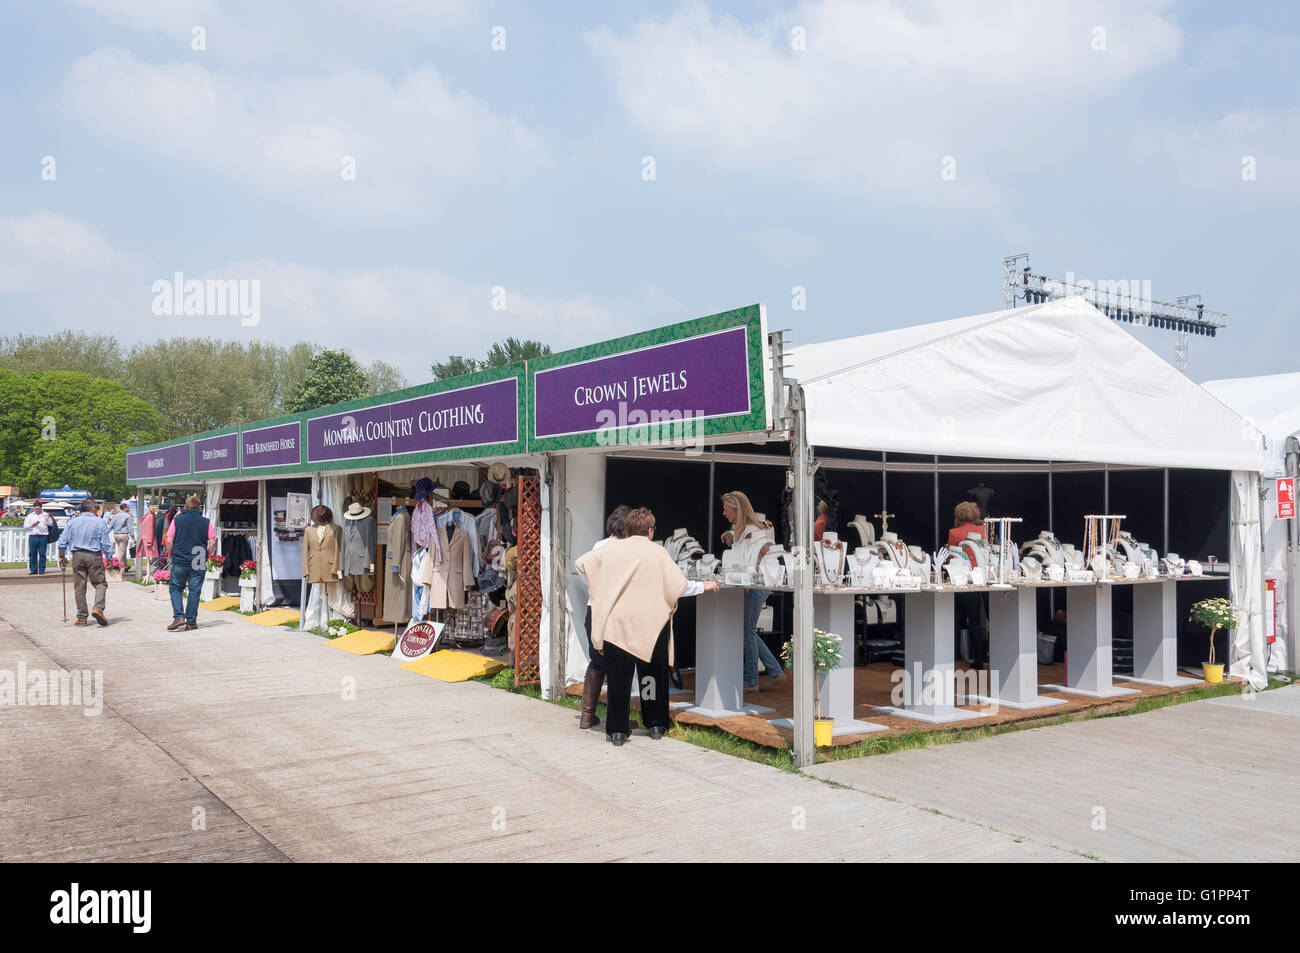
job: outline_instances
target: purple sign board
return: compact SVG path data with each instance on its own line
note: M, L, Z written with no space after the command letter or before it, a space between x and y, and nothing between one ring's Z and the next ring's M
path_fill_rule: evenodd
M196 438L193 442L193 465L195 474L237 470L239 465L239 435L235 432L205 438Z
M307 420L307 463L312 464L446 451L461 448L514 443L519 437L518 413L519 377L513 376L499 380L331 414Z
M607 434L663 424L703 435L703 422L727 418L750 429L763 429L766 412L762 384L761 348L754 348L754 333L761 324L755 307L753 319L718 330L666 329L658 335L647 333L645 345L565 362L533 371L531 449L565 449L586 444L580 441L588 435L601 435L596 442L604 444Z
M296 420L272 425L242 431L242 469L266 468L273 467L280 468L297 466L300 462L300 422Z
M169 477L186 476L190 474L190 442L187 438L184 442L158 448L127 453L127 481L131 482Z

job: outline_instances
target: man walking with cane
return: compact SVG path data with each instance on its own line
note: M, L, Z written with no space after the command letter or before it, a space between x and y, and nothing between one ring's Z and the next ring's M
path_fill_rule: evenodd
M74 583L74 594L77 610L76 626L86 626L89 613L100 626L108 626L105 614L107 584L105 579L104 560L112 554L112 543L103 520L86 517L95 510L93 502L87 499L81 504L82 516L70 521L57 542L61 569L65 565L70 554ZM95 603L92 613L87 611L86 587L88 582L95 587Z

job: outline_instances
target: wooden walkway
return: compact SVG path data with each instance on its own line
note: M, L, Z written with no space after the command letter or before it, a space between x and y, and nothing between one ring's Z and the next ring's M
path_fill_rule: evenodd
M979 741L817 766L811 773L867 792L889 797L1110 861L1300 861L1300 823L1293 808L1300 783L1300 765L1295 756L1300 724L1300 685L1251 696L1238 696L1195 702L1141 714L1029 730Z
M327 649L315 635L252 625L234 613L202 613L197 632L166 633L170 607L130 584L109 587L108 628L62 624L58 590L6 578L0 587L0 670L97 669L104 673L104 712L91 718L75 707L0 707L0 859L9 860L417 861L422 860L940 860L1081 861L1087 858L1050 845L667 739L655 743L639 732L620 750L605 744L602 732L579 732L574 711L475 684L446 685L402 670L385 657L358 657Z

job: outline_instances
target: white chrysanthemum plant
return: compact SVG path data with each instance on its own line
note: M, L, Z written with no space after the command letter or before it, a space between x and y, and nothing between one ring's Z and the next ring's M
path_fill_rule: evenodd
M1191 607L1190 620L1210 629L1208 664L1215 665L1214 637L1219 629L1232 630L1238 626L1240 609L1229 600L1224 598L1212 598L1199 601Z
M842 660L842 638L837 634L814 628L813 654L815 718L821 721L820 698L820 681L828 673L839 667ZM793 670L794 666L794 657L793 640L789 639L783 646L781 656L783 662Z

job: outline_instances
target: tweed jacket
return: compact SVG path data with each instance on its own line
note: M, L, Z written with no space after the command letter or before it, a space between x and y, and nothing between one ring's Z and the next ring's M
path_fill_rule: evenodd
M341 565L342 540L340 527L336 524L330 523L322 541L316 524L309 525L304 531L302 545L303 575L309 583L336 582Z

